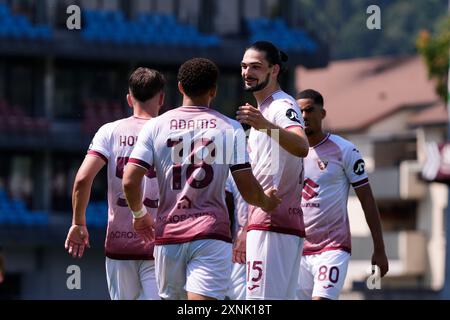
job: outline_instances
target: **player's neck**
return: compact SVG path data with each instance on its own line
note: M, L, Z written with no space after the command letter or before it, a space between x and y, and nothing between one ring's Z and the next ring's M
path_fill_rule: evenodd
M194 98L186 96L184 96L183 99L183 106L189 106L193 107L196 106L209 107L210 102L211 100L209 96L199 97Z
M279 84L277 83L271 86L268 86L260 91L254 92L254 96L257 102L258 106L260 106L265 100L276 92L280 90L281 90Z
M310 147L314 147L320 143L326 138L328 134L321 130L321 131L316 134L310 135L307 136Z
M138 105L133 108L133 117L143 119L148 119L148 120L158 116L159 108L155 106L146 106Z

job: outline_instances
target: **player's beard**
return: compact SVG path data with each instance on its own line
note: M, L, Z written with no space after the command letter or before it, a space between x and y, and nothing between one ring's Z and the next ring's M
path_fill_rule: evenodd
M245 83L245 79L243 79L244 81L244 90L248 92L255 92L260 91L266 88L269 83L270 79L270 73L268 73L266 79L262 82L257 84L256 86L252 87L247 87Z

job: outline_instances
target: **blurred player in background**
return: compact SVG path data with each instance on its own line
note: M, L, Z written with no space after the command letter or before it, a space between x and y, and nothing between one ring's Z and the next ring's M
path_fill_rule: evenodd
M250 205L247 240L247 299L294 299L302 249L305 233L299 193L301 193L303 182L303 158L307 155L309 146L307 138L303 130L303 123L299 108L294 98L281 90L278 80L284 64L288 59L287 55L276 48L272 43L263 41L255 43L247 49L241 63L241 71L245 90L253 93L258 105L258 109L248 104L241 107L237 114L237 119L242 123L250 125L249 146L252 167L254 174L265 190L272 188L278 190L278 196L282 199L282 203L276 210L270 211Z
M246 243L247 231L248 209L248 205L240 194L232 176L229 174L225 187L227 204L229 213L232 218L233 255L233 262L230 282L227 297L232 300L246 300Z
M144 175L151 166L155 165L161 198L156 221L155 233L155 247L156 273L160 297L164 299L180 299L201 300L224 299L227 291L230 278L232 255L230 223L224 197L225 183L230 170L245 201L272 211L280 201L272 190L267 196L252 173L247 154L245 133L239 123L210 108L210 104L216 95L219 71L216 65L208 59L196 58L186 62L180 67L178 75L179 89L183 96L183 106L170 111L146 124L139 135L138 143L131 155L130 161L126 168L123 184L127 199L134 216L138 219L146 214L142 207L141 182Z
M113 300L123 299L127 300L136 299L159 299L157 292L154 267L153 248L153 242L145 241L133 228L132 216L124 195L122 187L123 172L131 152L137 141L138 134L145 123L149 120L157 116L164 99L165 78L157 71L145 68L138 68L131 76L129 80L129 93L127 97L128 104L133 110L133 116L106 124L98 130L89 148L88 153L76 176L72 195L73 215L72 225L67 236L65 246L71 256L81 258L86 247L89 247L89 236L86 224L85 214L89 199L93 180L102 167L107 163L108 173L108 204L109 208L107 234L105 245L107 280L110 295ZM150 166L145 173L146 178L143 184L144 190L142 197L145 209L152 214L144 218L152 220L155 215L158 204L158 192L155 172ZM147 224L141 218L140 222L144 229Z
M385 250L379 214L371 189L361 154L352 143L337 135L325 133L322 127L322 121L326 115L323 98L319 92L309 89L299 93L297 97L305 123L305 130L311 147L308 155L305 159L305 184L302 194L303 200L302 204L306 229L306 238L300 272L298 298L319 300L324 299L334 300L338 298L344 284L351 252L351 237L347 209L348 193L351 184L361 204L372 235L374 250L372 257L372 263L380 268L381 276L385 275L388 270L388 262Z

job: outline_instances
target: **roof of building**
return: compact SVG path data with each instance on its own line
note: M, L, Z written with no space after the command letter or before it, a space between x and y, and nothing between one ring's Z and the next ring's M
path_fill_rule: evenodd
M426 66L420 56L410 56L408 57L382 57L336 61L331 63L327 68L309 70L302 67L298 67L296 87L298 91L311 88L321 92L324 97L327 111L327 117L324 125L331 130L336 131L358 132L404 108L423 106L432 106L439 102L439 98L436 93L434 83L429 79ZM416 124L433 116L438 117L437 111L430 111L419 116L412 123Z

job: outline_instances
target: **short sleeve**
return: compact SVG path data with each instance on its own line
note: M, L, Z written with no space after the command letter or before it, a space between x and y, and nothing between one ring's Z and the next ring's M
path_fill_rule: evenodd
M139 134L137 142L130 156L129 163L139 166L147 170L151 169L153 165L154 161L154 137L153 132L156 119L152 119L145 124Z
M233 122L233 145L232 156L230 160L230 171L233 172L240 170L251 168L249 161L249 157L247 145L247 138L245 132L242 127L240 123L236 122Z
M345 148L343 154L344 170L347 177L350 182L354 188L358 188L369 183L368 176L365 169L365 163L359 151L353 144L349 143Z
M284 129L297 126L304 127L304 123L303 119L301 115L300 109L296 103L287 99L281 99L273 102L270 109L273 113L271 116L273 123Z
M110 123L103 126L98 130L93 139L89 147L87 154L92 156L96 156L102 159L107 163L109 159L111 154L110 147L111 149L111 138L113 123Z

